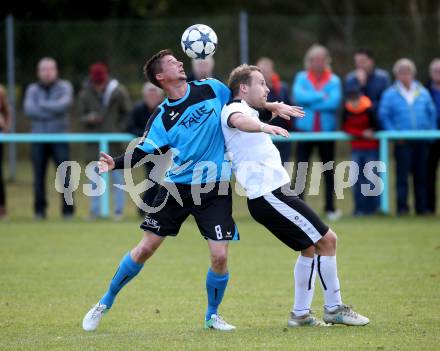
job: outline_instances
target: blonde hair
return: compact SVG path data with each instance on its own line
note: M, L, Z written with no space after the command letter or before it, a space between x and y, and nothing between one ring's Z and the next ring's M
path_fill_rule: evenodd
M57 70L57 63L55 59L51 57L44 57L40 59L37 65L37 68L40 69L42 65L46 63L50 63L54 65Z
M240 89L240 85L243 84L250 85L251 81L251 73L257 71L261 73L260 68L254 65L242 64L234 69L230 74L228 81L228 87L232 90L233 96L238 95Z
M268 57L260 57L257 61L256 65L259 66L264 63L270 64L273 68L274 63L273 60Z
M434 58L431 62L429 67L429 71L431 75L432 74L435 68L435 66L439 65L440 67L440 58Z
M329 69L331 65L331 59L330 54L328 50L325 46L318 44L314 44L307 50L305 55L304 58L304 65L305 69L309 69L310 67L310 61L313 57L317 55L322 54L325 56L326 60L326 64Z
M397 75L402 68L408 68L412 71L413 75L416 75L417 71L416 67L413 61L407 58L402 58L398 60L397 60L393 66L393 68L392 70L394 75Z

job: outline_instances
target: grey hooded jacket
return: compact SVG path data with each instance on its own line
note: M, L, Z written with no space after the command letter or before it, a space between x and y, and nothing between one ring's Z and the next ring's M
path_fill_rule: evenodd
M67 81L59 79L49 86L45 86L40 83L34 83L29 85L25 93L24 106L24 114L31 119L31 133L63 133L68 131L69 125L69 110L73 100L73 89L71 84Z

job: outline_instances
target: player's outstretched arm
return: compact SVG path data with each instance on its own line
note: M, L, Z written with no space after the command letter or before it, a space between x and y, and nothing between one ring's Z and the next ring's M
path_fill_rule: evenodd
M115 163L113 158L109 155L103 152L100 152L100 157L98 163L98 169L100 174L108 172L114 169L115 167Z
M272 112L273 116L278 116L284 119L290 120L291 117L301 118L305 116L305 112L301 106L291 106L281 102L266 102L264 108L269 111Z
M103 173L108 172L114 169L132 168L148 154L137 147L132 150L133 151L128 151L124 154L113 158L109 155L103 152L100 152L100 158L98 162L98 167L99 173ZM126 159L130 162L125 162Z
M283 128L263 123L258 120L249 117L241 113L233 113L229 118L228 123L232 126L242 131L247 132L262 132L273 135L280 135L285 137L289 137L289 132Z

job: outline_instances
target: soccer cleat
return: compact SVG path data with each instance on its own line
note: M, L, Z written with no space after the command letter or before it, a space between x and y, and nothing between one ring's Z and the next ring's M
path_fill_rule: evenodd
M109 310L106 305L97 303L94 307L92 307L85 316L82 323L83 329L86 331L95 331L98 326L101 320L105 313L107 313Z
M230 331L236 329L236 327L227 323L221 316L214 314L212 314L210 319L207 321L205 321L205 329L212 329L224 331Z
M290 313L290 317L287 323L288 327L305 327L310 326L321 327L325 327L329 326L329 325L320 320L313 316L311 310L310 313L308 313L302 316L296 316L293 311Z
M335 311L331 312L324 306L324 311L323 318L324 322L332 324L342 324L350 326L361 326L365 325L369 323L369 319L366 317L359 314L352 310L353 307L342 304Z

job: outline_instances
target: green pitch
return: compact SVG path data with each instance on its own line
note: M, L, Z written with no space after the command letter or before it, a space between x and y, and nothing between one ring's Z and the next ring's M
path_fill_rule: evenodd
M238 221L242 241L231 245L229 262L231 277L220 313L231 323L237 326L237 331L228 334L202 329L205 306L205 276L209 261L206 245L192 222L185 224L178 238L169 238L136 279L122 290L111 312L107 314L97 332L87 333L80 328L83 316L105 291L120 259L141 237L137 221L118 223L76 221L72 222L52 221L41 223L18 219L0 225L0 350L227 350L434 350L440 346L440 222L438 218L404 218L344 219L333 226L340 238L338 260L343 300L371 319L371 324L365 327L347 327L286 329L286 321L293 302L292 271L296 256L261 227L243 216ZM317 279L313 308L318 316L322 315L322 293Z

